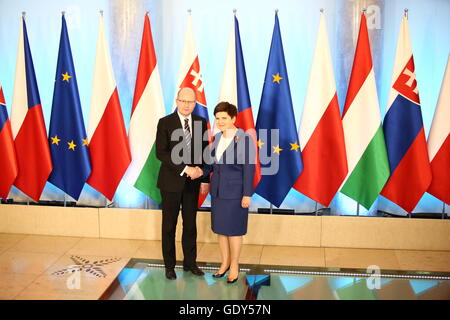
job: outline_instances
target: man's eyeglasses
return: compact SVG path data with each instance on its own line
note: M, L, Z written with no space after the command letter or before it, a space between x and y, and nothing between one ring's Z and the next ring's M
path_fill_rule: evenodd
M196 102L197 101L193 101L183 100L178 99L176 100L182 104L195 104Z

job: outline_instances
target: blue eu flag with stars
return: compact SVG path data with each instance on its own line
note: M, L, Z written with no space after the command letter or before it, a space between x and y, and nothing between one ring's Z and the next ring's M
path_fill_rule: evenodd
M48 181L56 186L76 200L78 199L85 183L91 172L91 166L87 139L82 112L79 95L75 72L65 18L63 13L62 20L62 25L53 99L49 135L49 141L53 166L53 170Z
M258 135L258 146L260 154L262 177L255 191L258 194L274 205L279 207L300 174L303 168L300 149L291 96L279 25L278 15L276 14L273 34L260 105L257 119L256 128ZM278 161L278 166L273 165ZM273 159L269 163L267 159Z

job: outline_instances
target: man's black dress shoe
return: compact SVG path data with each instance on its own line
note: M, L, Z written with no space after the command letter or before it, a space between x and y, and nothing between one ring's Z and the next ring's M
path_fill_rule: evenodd
M166 278L170 280L175 280L177 278L174 269L168 269L167 267L165 274L166 274Z
M229 271L229 267L222 273L218 273L218 272L212 275L214 278L221 278Z
M186 267L188 266L183 266L183 270L186 271L190 271L195 275L199 276L203 276L204 274L204 273L200 268L199 269L197 265L192 265L194 266Z

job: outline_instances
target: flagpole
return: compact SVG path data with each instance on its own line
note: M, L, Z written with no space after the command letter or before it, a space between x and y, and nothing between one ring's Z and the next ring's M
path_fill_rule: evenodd
M442 219L445 219L445 207L446 205L444 201L442 201L443 205L442 210Z
M319 202L315 201L315 214L317 217L318 213L318 203Z
M361 215L360 214L360 207L358 206L360 206L358 201L357 204L357 216Z
M272 214L273 208L273 206L271 202L270 204L270 214Z

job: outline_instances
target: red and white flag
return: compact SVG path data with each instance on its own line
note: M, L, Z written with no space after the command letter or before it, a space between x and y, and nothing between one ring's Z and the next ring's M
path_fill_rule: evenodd
M99 23L99 30L97 42L96 56L93 79L93 84L88 132L88 140L91 159L92 171L87 183L100 192L111 201L121 180L131 161L130 151L121 108L117 89L115 81L107 42L105 38L103 18L100 14Z
M448 205L450 205L450 56L449 54L446 69L441 88L440 94L428 139L428 150L431 163L432 179L428 192L444 202Z
M47 180L52 170L52 164L47 135L33 63L28 39L26 26L24 17L22 19L18 46L11 115L11 126L15 146L18 168L18 174L15 180L14 185L23 192L35 201L38 202Z
M321 12L318 35L305 102L299 133L303 164L303 170L294 185L295 189L324 206L328 206L340 187L348 172L343 128L339 108L328 40L326 29L325 18Z
M210 130L210 125L204 88L197 49L196 49L194 37L192 29L192 18L189 13L186 29L184 47L179 72L175 96L177 94L179 89L187 87L192 88L196 93L197 102L193 112L193 114L200 116L206 119L209 132ZM206 198L207 194L203 194L199 193L198 207L201 206ZM175 111L176 105L175 103L173 108Z

